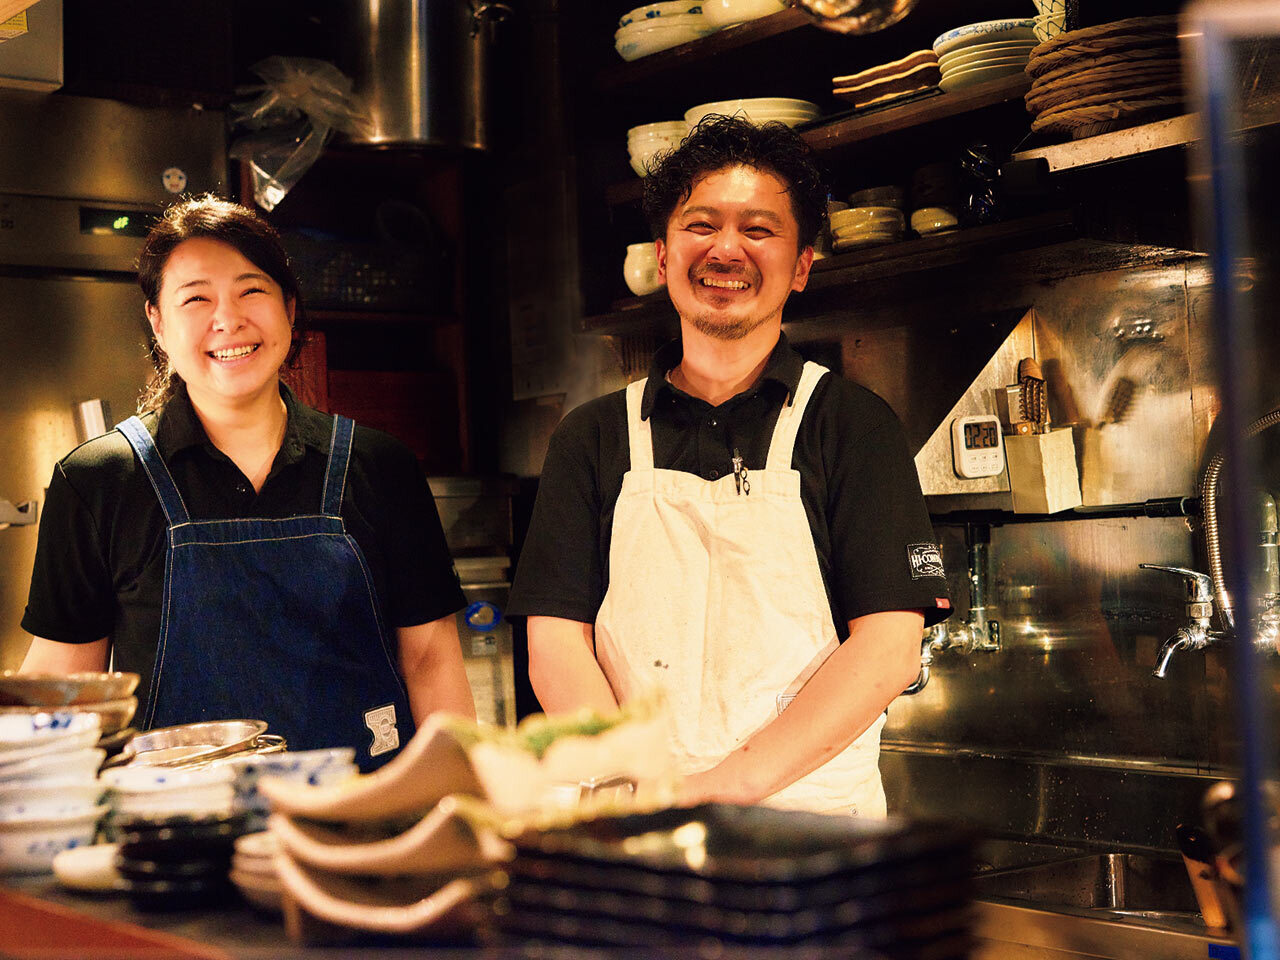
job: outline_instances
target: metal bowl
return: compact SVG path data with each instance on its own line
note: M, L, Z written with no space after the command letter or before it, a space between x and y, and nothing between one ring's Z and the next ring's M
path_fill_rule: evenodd
M81 672L62 675L52 674L22 674L7 670L0 674L0 706L60 707L84 703L97 703L120 700L131 696L139 682L139 674L123 672Z
M126 760L133 763L173 767L185 766L253 749L257 740L266 730L268 725L265 721L248 719L236 719L185 724L155 729L135 735L119 756L120 763Z

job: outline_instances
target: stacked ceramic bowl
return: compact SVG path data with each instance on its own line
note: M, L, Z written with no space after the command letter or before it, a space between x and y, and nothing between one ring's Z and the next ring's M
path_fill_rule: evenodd
M236 812L249 815L249 828L256 830L265 829L270 810L268 802L257 787L263 777L272 777L282 782L298 783L316 787L335 785L358 775L354 747L334 748L260 755L254 754L235 756L217 762L213 769L232 773L233 806Z
M633 9L619 19L619 27L615 34L615 47L624 60L630 61L695 40L714 32L718 28L708 23L703 15L700 2L696 0L679 0L679 2L662 2Z
M107 807L101 802L105 787L95 779L105 753L94 746L100 735L99 715L92 713L78 714L57 712L0 716L0 874L49 872L54 856L63 850L91 843Z
M688 133L688 124L682 120L643 124L629 129L627 143L631 168L641 177L646 176L656 159L660 156L678 147Z
M226 816L232 812L234 793L232 783L236 774L231 768L213 766L199 769L174 769L166 767L129 765L103 771L101 779L109 788L113 823L144 817L189 816L193 817Z
M129 725L137 710L137 699L132 695L139 681L138 674L118 672L79 672L65 675L47 674L22 674L6 670L0 677L0 715L32 715L51 710L73 713L96 713L100 719L100 739L98 746L106 749L109 755L119 750L135 731Z
M789 5L787 0L702 0L701 6L703 15L708 23L714 27L721 28L745 22L774 14L786 9Z
M808 101L788 98L750 98L702 103L685 112L684 119L691 129L705 117L712 115L734 116L743 118L755 124L763 124L769 122L780 122L791 128L817 119L821 113L818 105Z
M1036 38L1042 43L1058 36L1067 29L1067 0L1034 0L1037 11L1033 27Z
M1037 44L1033 18L979 22L959 27L942 34L934 41L933 48L938 57L941 74L940 86L944 91L951 92L994 80L1021 74L1025 70L1031 49Z
M833 243L833 252L837 254L861 248L895 242L902 239L905 229L905 218L902 210L895 206L878 205L854 207L832 213L829 220Z

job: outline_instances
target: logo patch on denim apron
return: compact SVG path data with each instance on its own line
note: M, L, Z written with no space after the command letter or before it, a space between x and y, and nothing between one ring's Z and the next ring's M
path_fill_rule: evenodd
M395 705L393 703L366 711L364 717L365 726L373 733L373 741L369 748L369 756L374 757L395 750L400 744L396 721Z

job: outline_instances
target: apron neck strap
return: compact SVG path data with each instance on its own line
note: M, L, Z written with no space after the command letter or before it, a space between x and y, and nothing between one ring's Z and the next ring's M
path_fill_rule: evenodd
M641 409L647 378L628 384L626 395L626 401L631 470L652 470L654 463L650 421L641 418Z
M122 433L134 451L156 493L169 526L189 522L189 514L176 485L149 432L138 417L134 416L117 425L115 429Z
M325 481L322 497L321 512L327 516L340 516L353 437L354 423L351 419L335 414Z
M766 469L785 471L792 469L793 452L800 425L808 402L821 378L830 371L820 365L807 360L804 366L802 375L790 404L784 403L776 423L767 458Z

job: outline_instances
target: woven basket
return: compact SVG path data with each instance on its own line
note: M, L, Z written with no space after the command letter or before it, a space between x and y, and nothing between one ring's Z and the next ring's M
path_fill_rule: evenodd
M1148 120L1181 107L1183 99L1180 95L1139 99L1076 107L1040 114L1031 123L1032 132L1065 133L1077 138L1094 135Z
M1027 94L1026 103L1029 111L1039 114L1075 106L1084 106L1116 100L1162 96L1182 95L1181 77L1175 74L1153 77L1139 77L1107 83L1098 83L1067 86L1060 89L1042 91L1038 94Z

